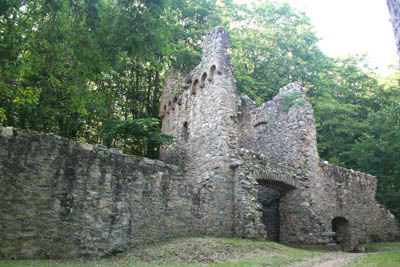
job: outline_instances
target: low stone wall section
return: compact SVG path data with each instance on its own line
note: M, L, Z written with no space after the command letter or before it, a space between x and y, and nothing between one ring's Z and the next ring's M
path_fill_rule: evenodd
M176 166L166 164L161 161L121 154L115 149L109 149L101 145L92 145L80 143L53 135L27 131L16 131L9 127L0 127L0 258L50 258L84 256L101 256L120 252L129 246L188 234L193 235L191 226L192 220L192 187L186 184L181 172Z
M359 243L383 241L395 241L400 239L399 225L395 219L394 215L375 200L375 195L377 184L377 180L375 176L352 170L347 169L329 164L326 162L320 164L324 173L329 179L333 180L334 186L332 190L336 195L336 210L332 217L343 217L349 221L351 239L353 243L351 247L356 247Z

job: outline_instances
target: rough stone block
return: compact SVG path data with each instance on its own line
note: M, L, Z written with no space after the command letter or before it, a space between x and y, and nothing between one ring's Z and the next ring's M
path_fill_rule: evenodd
M2 127L1 130L1 135L5 137L8 137L13 136L13 127Z
M94 147L92 144L83 143L80 143L79 146L81 149L91 151L95 148Z
M95 147L95 149L104 151L108 150L107 146L105 146L101 144L96 144Z
M337 246L337 244L335 243L327 243L326 246L330 248L336 248Z
M321 232L320 235L322 237L335 237L336 236L336 232Z
M233 161L230 165L230 168L234 169L235 168L236 168L244 163L240 160L235 160L237 161Z

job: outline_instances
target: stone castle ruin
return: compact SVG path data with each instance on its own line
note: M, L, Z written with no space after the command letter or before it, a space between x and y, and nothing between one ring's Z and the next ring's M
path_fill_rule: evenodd
M307 101L303 88L295 83L282 88L274 99L258 107L246 96L239 97L228 52L229 36L223 28L216 28L205 38L202 61L189 75L172 77L167 82L161 103L162 131L177 137L177 142L163 148L161 160L182 167L184 175L193 186L196 199L193 222L197 232L252 238L264 238L266 228L266 237L284 242L328 243L332 230L345 231L343 243L347 249L353 248L360 242L371 240L388 240L399 233L393 216L375 202L376 178L370 175L334 166L320 160L317 150L315 121L311 105ZM277 209L269 205L274 200L279 202L279 212L272 216L261 216L264 211ZM292 106L287 103L291 98Z
M231 237L272 240L287 243L341 245L344 250L351 251L363 242L397 240L400 236L399 227L393 215L375 200L377 177L321 162L317 152L315 121L312 108L306 98L304 89L297 83L290 84L280 90L274 99L258 107L247 97L238 95L233 69L228 52L229 36L225 29L218 27L205 37L202 61L190 74L171 73L166 82L160 107L163 133L175 136L176 142L162 147L161 161L121 154L118 150L100 145L84 144L49 134L42 134L29 131L16 131L9 127L2 127L0 139L0 251L0 257L11 258L97 256L108 255L124 251L127 247L170 238L203 234Z

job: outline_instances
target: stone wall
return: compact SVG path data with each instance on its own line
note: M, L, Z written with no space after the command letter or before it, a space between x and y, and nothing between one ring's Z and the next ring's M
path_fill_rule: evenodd
M389 10L390 15L395 37L397 48L399 56L400 56L400 1L398 0L387 0L387 3Z
M98 256L119 252L131 245L169 238L188 234L192 235L192 205L193 198L192 185L186 182L180 170L175 166L166 164L161 161L121 154L115 149L109 149L100 145L95 146L61 138L57 136L28 131L16 131L11 128L0 127L0 258L28 258Z
M329 164L325 162L321 164L323 175L334 181L334 186L331 190L336 196L336 208L332 216L345 218L349 221L351 241L353 247L360 243L366 242L389 241L399 240L400 236L398 225L393 214L375 201L375 196L377 181L376 177L371 175L356 171L347 169Z

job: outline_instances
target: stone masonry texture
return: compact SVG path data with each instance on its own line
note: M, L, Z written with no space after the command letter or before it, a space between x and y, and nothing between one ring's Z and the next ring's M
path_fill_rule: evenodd
M11 128L1 128L0 145L0 258L52 258L86 256L103 256L123 251L129 246L184 235L191 233L191 186L184 181L181 173L176 166L168 165L160 161L120 154L117 150L98 145L82 144L55 136L26 131L15 131Z
M393 241L400 237L398 224L391 213L375 201L376 177L363 173L334 166L320 160L317 150L315 122L312 108L307 100L304 89L297 83L287 85L270 101L258 108L250 98L238 94L233 68L228 52L229 36L225 29L217 27L205 37L201 62L192 72L184 74L172 71L166 81L160 108L163 133L175 136L176 141L161 148L161 161L121 154L116 149L80 143L49 134L16 130L10 127L0 127L0 258L59 258L112 255L135 245L177 237L205 234L219 236L274 240L286 243L341 245L344 250L353 250L361 243L371 241Z
M400 56L400 1L398 0L387 0L387 3L389 10L390 15L395 37L397 48L399 56Z

